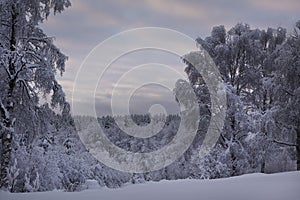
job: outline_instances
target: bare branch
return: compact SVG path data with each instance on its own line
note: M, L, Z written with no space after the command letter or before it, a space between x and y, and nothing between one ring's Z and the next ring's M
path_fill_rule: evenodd
M26 83L24 79L18 79L17 82L21 82L23 85L26 91L27 96L30 98L30 90L31 90L27 83Z
M292 96L295 96L293 93L283 88L281 89L286 92L288 94Z
M278 141L274 139L273 138L272 142L282 145L288 146L292 146L296 147L297 145L298 144L289 143L281 141Z
M26 64L26 68L29 69L34 69L40 67L40 64Z

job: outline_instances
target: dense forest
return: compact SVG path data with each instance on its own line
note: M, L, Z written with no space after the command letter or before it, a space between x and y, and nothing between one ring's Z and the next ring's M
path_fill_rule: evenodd
M221 25L212 28L211 35L204 39L196 38L195 43L206 50L216 63L225 84L227 100L227 107L225 121L219 140L212 150L204 157L200 157L198 153L206 133L211 115L211 101L207 85L193 65L186 60L198 54L188 51L182 60L186 65L185 71L188 76L188 81L179 80L174 89L174 93L186 84L191 85L197 96L201 116L196 137L190 147L180 158L170 165L162 169L145 173L125 173L108 167L96 160L82 144L77 132L87 128L93 134L93 126L88 125L95 119L109 139L119 147L132 152L148 152L160 148L170 142L178 130L181 115L168 115L161 131L156 135L146 139L135 138L124 133L118 126L112 116L104 116L97 119L87 116L71 116L70 105L66 101L63 89L56 79L56 73L64 74L67 57L53 44L53 39L47 36L39 26L48 17L51 12L58 13L71 5L68 0L49 1L45 0L34 1L28 0L2 0L0 4L0 122L1 153L0 187L13 192L29 192L59 189L74 191L85 189L87 180L93 179L98 181L99 185L114 188L129 183L139 183L147 181L171 180L188 178L201 179L211 179L234 176L254 172L270 173L294 170L300 170L300 20L296 23L292 32L288 32L285 28L252 29L248 24L240 23L227 30ZM135 123L142 126L153 121L155 125L161 122L162 115L153 116L143 115L119 116L124 122L131 117ZM149 127L150 132L154 127Z

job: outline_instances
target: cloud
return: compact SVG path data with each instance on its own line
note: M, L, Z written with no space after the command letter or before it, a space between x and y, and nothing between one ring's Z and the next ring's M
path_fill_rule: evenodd
M64 89L67 95L69 101L71 98L75 77L83 60L95 46L109 37L122 31L132 28L147 26L156 26L174 29L184 33L193 38L200 36L203 37L209 35L213 26L223 24L228 29L239 22L245 22L251 25L252 28L263 28L280 26L289 28L290 31L294 23L300 19L300 5L299 0L285 0L284 2L280 0L212 0L208 1L200 0L120 0L116 1L80 0L72 0L72 7L58 15L49 17L49 19L41 26L49 36L55 36L55 43L69 58L64 76L58 78ZM103 105L109 105L108 101L110 97L109 90L122 74L134 66L151 62L163 63L173 67L179 70L183 70L184 66L177 57L169 56L165 52L149 53L134 52L129 55L119 58L117 62L111 65L111 69L103 81L99 83L104 90L95 95ZM90 90L78 91L83 98L75 101L81 101L83 108L86 101L85 93L95 92ZM117 49L140 38L136 37L129 41L124 41L118 45L110 47ZM144 97L154 100L157 96L155 92L147 91ZM180 44L174 43L175 38L168 38L170 44L179 49L184 49ZM83 76L90 76L89 72L83 72ZM146 33L138 37L149 37ZM88 81L82 84L89 85ZM143 95L137 94L141 99ZM105 106L101 109L107 110ZM95 65L94 69L100 65ZM141 101L147 101L145 98Z
M257 9L262 9L267 11L284 12L299 12L300 8L300 4L299 0L285 0L284 2L281 0L249 0L248 3L249 5L253 6Z
M180 18L190 19L201 18L206 17L209 11L202 7L194 3L194 4L191 3L187 1L186 2L175 0L167 0L163 1L159 0L150 0L136 1L132 3L134 1L126 0L125 0L120 1L124 4L128 6L137 7L142 10L147 9L151 10L153 14L153 12L167 15Z

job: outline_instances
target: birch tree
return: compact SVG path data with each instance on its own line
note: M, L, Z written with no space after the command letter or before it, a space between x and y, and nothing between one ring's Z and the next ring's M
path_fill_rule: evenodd
M0 105L0 119L1 143L2 149L1 154L0 187L4 188L8 188L8 169L11 164L11 159L12 145L15 134L15 122L23 119L18 116L17 110L25 110L34 114L40 98L44 95L51 95L51 106L63 108L66 104L64 94L61 87L54 77L57 72L62 74L65 69L65 62L67 58L53 43L53 38L48 37L38 25L46 19L53 10L54 13L59 13L71 5L69 0L0 0L0 62L1 82Z

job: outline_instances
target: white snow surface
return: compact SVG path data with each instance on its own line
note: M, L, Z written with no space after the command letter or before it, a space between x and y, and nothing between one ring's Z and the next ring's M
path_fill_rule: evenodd
M85 190L80 192L67 192L60 191L29 193L12 193L1 191L0 196L1 200L70 200L92 200L96 199L107 200L161 200L159 199L168 200L240 200L300 200L300 171L296 172L289 172L274 174L251 174L223 179L207 180L183 180L171 181L149 182L143 184L129 185L116 189L110 189L106 188Z

